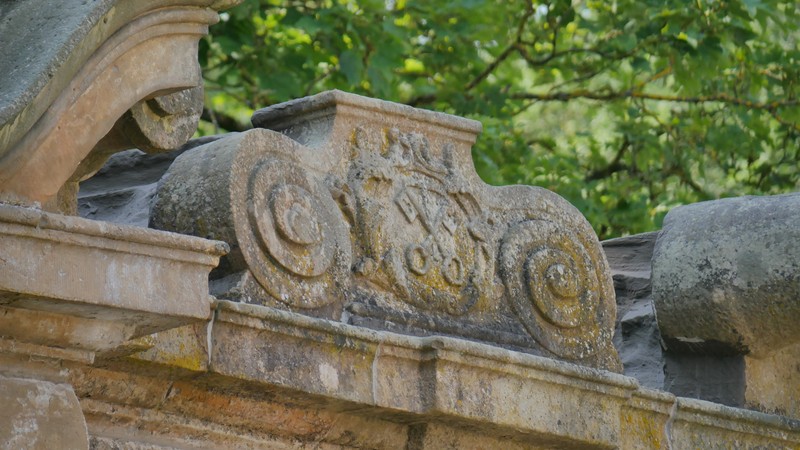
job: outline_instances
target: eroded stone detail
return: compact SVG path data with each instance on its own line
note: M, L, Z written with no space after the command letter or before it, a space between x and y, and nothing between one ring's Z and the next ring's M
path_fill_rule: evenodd
M344 276L350 259L344 250L348 248L343 224L336 214L334 204L317 183L309 179L301 166L282 159L274 158L262 161L251 174L247 186L246 201L235 207L242 208L241 214L247 213L247 226L243 222L240 227L249 226L249 232L241 243L243 250L255 264L249 265L260 284L279 300L294 306L310 308L321 306L334 301L338 292L331 276ZM308 295L302 297L302 301L296 301L299 291L308 291ZM313 285L319 289L308 289L305 285Z
M531 335L549 350L574 358L594 354L598 343L584 338L585 329L593 327L598 307L602 306L599 297L601 289L596 269L590 256L575 235L554 223L540 220L529 220L511 227L502 240L500 263L501 273L509 294L508 299L512 309Z
M491 271L487 269L493 265L494 253L486 241L485 230L488 226L488 219L456 168L447 165L453 146L449 142L442 147L443 162L431 157L429 140L421 133L403 132L396 128L370 135L362 126L355 129L352 149L354 158L348 173L347 184L338 195L341 207L353 226L357 257L354 270L357 275L392 293L408 304L427 310L437 311L456 316L464 315L482 298L488 298L493 292Z
M225 138L182 154L165 175L150 219L153 227L231 242L232 252L215 273L211 291L221 297L297 311L359 325L419 335L448 334L619 371L618 357L611 344L615 305L610 277L599 243L583 217L563 199L544 189L522 186L494 188L483 184L474 172L469 150L480 128L476 122L337 92L329 92L257 112L253 119L257 129Z
M197 61L198 41L219 18L215 9L232 6L235 1L217 2L211 1L185 2L165 0L150 2L103 1L74 5L53 5L44 16L32 1L20 2L8 11L14 19L0 22L1 47L14 48L14 63L0 66L0 77L12 80L10 94L0 99L0 201L70 214L76 214L77 182L93 174L111 153L136 146L148 151L162 151L179 147L194 134L202 107L202 79ZM56 29L68 38L57 37L41 54L33 54L31 45L51 41Z
M177 158L160 188L151 223L154 227L203 236L215 236L233 245L232 257L227 260L227 273L238 273L246 269L268 296L291 308L319 308L342 298L346 289L344 283L351 264L350 246L345 223L327 189L293 154L303 149L295 142L279 134L256 130L219 141L219 146L202 146ZM200 189L204 195L189 200L184 197Z

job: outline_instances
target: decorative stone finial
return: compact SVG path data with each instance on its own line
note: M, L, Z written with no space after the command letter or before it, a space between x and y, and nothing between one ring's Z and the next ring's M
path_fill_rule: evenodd
M189 139L196 129L203 103L202 80L197 60L198 40L207 33L208 26L218 21L217 10L231 6L239 1L212 1L157 0L146 2L107 0L88 2L50 2L46 4L32 0L18 0L0 5L0 93L0 202L29 206L39 205L45 209L75 214L77 183L99 169L109 154L135 146L146 151L161 151L177 148Z
M222 240L232 244L232 251L215 274L212 288L217 296L297 311L363 326L420 335L447 334L619 371L619 361L611 342L615 312L614 291L605 259L591 227L574 207L548 190L526 186L491 187L483 183L474 171L470 150L481 128L479 122L333 91L257 111L252 120L257 129L228 137L185 153L177 159L163 180L150 222L157 228Z

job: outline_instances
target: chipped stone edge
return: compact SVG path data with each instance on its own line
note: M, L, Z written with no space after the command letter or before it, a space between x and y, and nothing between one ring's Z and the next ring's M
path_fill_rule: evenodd
M525 374L530 378L538 378L537 372L547 372L564 376L565 384L575 384L568 381L576 380L600 383L588 389L604 392L614 392L618 390L636 390L640 384L635 379L603 370L568 363L527 353L517 352L492 345L445 336L418 337L385 331L379 331L263 306L221 300L217 300L214 307L217 313L214 320L259 329L267 329L269 324L277 324L287 326L280 330L293 337L312 339L301 330L309 330L323 335L344 337L361 341L369 345L391 345L419 351L438 350L438 359L449 359L448 355L465 355L503 364L520 366L521 369L537 371ZM280 331L274 328L269 328L274 331Z
M0 323L0 335L14 345L0 345L0 352L37 355L49 358L90 363L97 356L135 353L144 348L135 341L139 337L193 323L207 321L211 314L211 298L207 292L207 276L228 249L227 243L155 230L107 223L43 212L37 209L0 204L0 240L6 244L0 247L0 313L14 312ZM137 280L129 275L132 268L152 269L148 281ZM64 348L71 351L64 354L51 348ZM42 285L41 279L53 281Z
M800 444L800 420L745 409L737 408L697 399L678 397L676 400L677 410L674 417L675 421L695 423L703 426L758 436L764 436L774 439L786 439ZM747 428L748 426L757 428L755 430Z
M116 224L44 212L38 209L4 204L0 204L0 224L11 224L32 227L37 230L48 230L75 234L70 240L85 237L86 241L79 244L91 247L119 251L113 244L117 241L127 244L131 243L152 246L163 247L184 252L157 255L162 258L191 262L212 266L216 266L218 258L229 251L228 243L158 230ZM28 232L21 230L7 230L13 234L27 236ZM153 255L145 248L139 248L137 253L144 255ZM35 236L40 239L45 236Z

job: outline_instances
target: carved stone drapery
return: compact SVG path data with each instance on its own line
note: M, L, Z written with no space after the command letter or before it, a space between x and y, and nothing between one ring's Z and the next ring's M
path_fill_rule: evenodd
M527 186L491 187L481 182L474 170L470 150L480 130L479 122L334 91L257 111L252 120L257 129L227 137L181 155L163 178L150 224L157 228L231 242L233 250L213 276L212 289L217 296L281 308L364 326L416 334L448 334L619 371L619 360L611 344L615 314L614 294L607 264L592 229L577 210L560 197L544 189Z
M0 98L0 201L74 213L77 182L95 172L111 153L134 146L150 151L176 148L189 139L196 129L203 103L202 80L197 60L197 42L218 19L216 10L231 6L238 1L174 0L71 2L44 3L25 0L2 5L0 31L2 38L0 59L15 62L0 68L0 86L5 93Z

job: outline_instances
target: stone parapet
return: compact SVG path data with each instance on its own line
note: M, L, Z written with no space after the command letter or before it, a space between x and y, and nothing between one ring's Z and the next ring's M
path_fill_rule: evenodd
M161 446L185 448L203 441L206 448L222 448L259 440L270 448L290 447L411 449L470 448L538 449L543 448L648 448L679 449L702 448L797 448L800 444L800 421L683 398L641 387L633 378L468 341L444 337L416 337L366 329L262 306L219 301L205 333L195 333L208 353L196 356L207 360L204 369L172 371L173 361L181 359L162 350L158 358L154 352L170 342L158 339L145 361L136 355L109 363L105 369L74 370L72 380L86 413L89 432L95 442L160 442ZM139 367L137 376L129 367Z
M76 214L78 182L94 174L110 154L131 147L156 153L180 147L195 131L203 99L197 56L198 40L234 0L172 0L56 2L0 1L0 62L0 99L0 449L32 448L161 450L253 448L362 449L586 449L800 448L800 421L650 391L623 374L612 341L616 311L611 272L595 235L584 217L556 193L529 186L490 187L481 182L473 168L470 149L482 127L474 121L335 91L270 107L253 115L255 130L206 139L201 146L188 145L128 181L126 221L177 233L93 221L44 211ZM739 339L746 349L747 397L766 410L794 413L797 405L797 347L788 343L775 353L762 353L799 336L793 328ZM619 292L627 292L620 328L651 320L643 311L650 272L641 268L649 249L630 261L617 279ZM796 314L796 302L778 288L770 311L742 308L755 315ZM92 214L115 201L88 190L83 205ZM103 192L110 180L99 177L94 186ZM634 242L616 242L617 251Z

